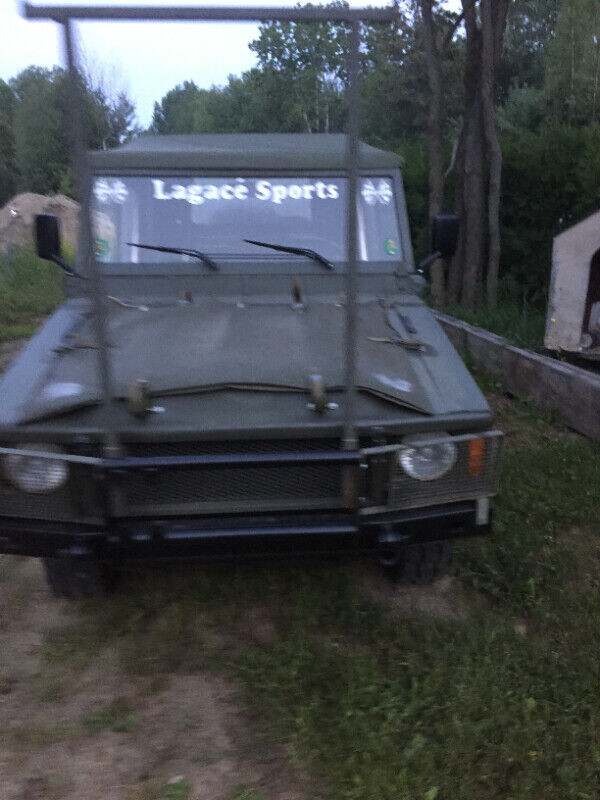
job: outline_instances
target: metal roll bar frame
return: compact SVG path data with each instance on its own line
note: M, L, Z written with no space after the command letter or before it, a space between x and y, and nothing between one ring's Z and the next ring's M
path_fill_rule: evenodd
M72 25L75 20L118 21L191 21L254 22L276 21L297 22L341 22L350 25L349 46L347 56L347 97L346 174L348 182L347 237L345 360L345 416L342 449L352 451L358 450L355 415L356 373L356 280L358 244L357 239L357 201L359 170L359 134L360 130L359 77L360 22L391 23L398 17L395 7L351 9L342 7L284 8L188 6L38 6L24 1L21 14L28 19L54 20L63 27L63 42L70 84L69 105L72 156L81 204L81 251L84 255L84 273L88 279L86 283L94 311L94 331L98 347L98 364L102 394L102 425L104 433L104 456L115 459L122 453L111 409L114 399L107 335L107 317L106 298L102 290L101 274L95 258L91 214L91 178L85 157L75 39Z

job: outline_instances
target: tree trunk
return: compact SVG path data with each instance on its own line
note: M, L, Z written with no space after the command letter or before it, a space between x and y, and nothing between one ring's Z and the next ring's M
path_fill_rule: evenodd
M490 307L496 307L497 303L499 270L501 251L500 216L500 208L502 165L502 152L497 133L495 118L495 73L499 55L496 43L498 39L498 27L504 28L508 7L507 0L482 0L482 101L484 128L490 163L490 168L488 195L488 224L489 242L487 276L487 302Z
M455 207L462 215L462 233L458 252L451 270L448 293L469 308L480 302L485 281L488 303L493 306L497 301L498 279L501 250L499 213L501 192L502 154L495 123L495 77L502 45L509 0L479 0L481 25L479 24L476 3L472 0L462 0L466 37L465 89L465 111L458 164Z
M463 258L461 301L464 306L470 308L474 307L480 299L485 241L485 186L486 182L485 165L485 152L480 94L478 90L465 122L466 127L463 185L463 196L464 212L463 223L465 232ZM479 85L479 75L476 79Z
M481 285L485 242L484 228L485 212L485 152L481 100L481 37L477 22L477 13L473 0L462 0L466 32L465 95L465 111L463 125L461 170L458 174L457 191L460 197L462 232L460 253L455 268L458 273L455 278L460 294L459 301L468 308L474 306L479 298Z
M442 69L440 52L436 38L436 33L433 15L433 0L422 0L421 7L424 26L424 33L429 85L429 113L428 117L429 159L429 217L430 229L434 216L442 212L444 195L443 147L442 130ZM445 302L445 287L444 264L442 260L438 260L431 266L431 290L434 304L440 306Z
M461 183L464 172L465 148L465 124L460 134L457 151L455 169L457 180L454 203L454 212L461 218L461 225L457 251L450 264L447 286L447 300L452 303L458 303L460 299L462 280L462 265L464 261L465 228L464 221L465 214L463 193L461 187Z

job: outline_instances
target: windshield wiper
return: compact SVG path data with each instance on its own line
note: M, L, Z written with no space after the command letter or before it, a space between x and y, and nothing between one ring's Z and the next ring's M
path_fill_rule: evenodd
M127 245L140 248L163 252L185 255L198 259L212 270L217 271L219 270L218 265L207 255L197 250L191 249L166 247L162 246L155 246L130 242L126 242Z
M279 251L304 256L320 264L329 270L334 270L334 265L322 255L312 249L273 244L252 240L244 239L245 242L277 251Z

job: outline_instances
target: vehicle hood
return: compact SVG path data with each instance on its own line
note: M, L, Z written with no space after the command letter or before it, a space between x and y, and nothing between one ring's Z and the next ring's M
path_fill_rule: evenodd
M345 306L333 299L313 300L302 310L295 310L289 302L233 301L209 299L145 310L112 305L107 322L110 360L114 392L119 399L125 397L132 382L140 378L148 381L153 395L206 392L229 388L269 392L307 392L310 374L322 375L327 390L343 389L345 382ZM394 404L428 415L450 410L461 411L486 405L463 365L426 307L413 307L407 331L403 314L393 314L381 301L359 302L357 317L357 388ZM101 397L97 351L94 346L90 317L80 315L79 325L57 343L27 396L20 399L17 422L31 422L98 402ZM422 340L426 349L417 353L388 340L397 337ZM416 322L417 334L409 331Z

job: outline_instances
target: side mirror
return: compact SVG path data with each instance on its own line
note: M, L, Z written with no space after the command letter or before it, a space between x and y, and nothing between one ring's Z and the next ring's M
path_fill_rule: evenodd
M460 226L460 217L454 214L447 213L437 215L433 218L432 229L432 250L439 253L441 258L449 258L455 255L458 245Z
M61 256L60 233L59 222L56 216L48 214L40 214L35 216L35 230L36 252L39 257L46 260L52 261L58 265L69 275L73 277L82 277L72 267L63 260Z
M35 216L35 238L37 255L41 258L47 260L53 260L61 255L59 222L56 216L48 214L40 214Z
M432 225L432 253L420 263L418 271L421 275L425 275L431 265L440 258L449 258L455 255L457 249L460 229L460 217L454 214L447 213L437 215L433 218Z

